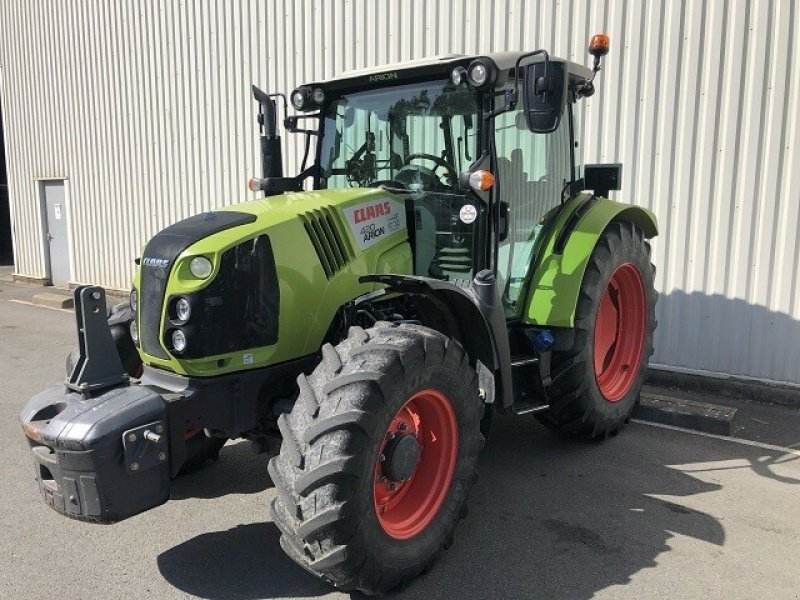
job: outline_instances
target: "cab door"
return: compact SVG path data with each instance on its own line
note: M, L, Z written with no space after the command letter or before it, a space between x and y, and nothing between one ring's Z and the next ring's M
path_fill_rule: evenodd
M503 290L503 301L508 317L519 316L521 309L521 299L534 257L534 248L546 217L561 204L562 192L569 181L573 180L573 159L569 118L565 115L556 131L549 134L537 134L528 130L522 109L499 114L495 119L496 175L496 199L508 205L509 228L507 238L500 242L497 256L498 278Z

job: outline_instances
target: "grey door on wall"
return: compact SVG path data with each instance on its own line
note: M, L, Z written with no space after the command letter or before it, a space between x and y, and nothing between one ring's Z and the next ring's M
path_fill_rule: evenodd
M41 186L46 218L45 227L45 235L47 240L49 269L50 282L55 286L67 287L70 279L69 251L67 225L67 209L65 199L65 188L64 181L44 181Z

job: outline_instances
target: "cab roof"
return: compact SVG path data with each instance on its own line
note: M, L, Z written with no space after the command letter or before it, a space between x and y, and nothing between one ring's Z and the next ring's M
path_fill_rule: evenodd
M347 71L329 79L307 84L333 88L371 86L378 84L420 77L427 77L439 75L447 76L454 67L460 65L466 67L476 58L488 58L493 61L501 72L506 71L514 67L518 58L530 51L507 51L480 55L448 54ZM587 79L591 77L591 70L586 66L559 58L551 56L549 60L564 62L572 79ZM545 60L541 54L531 57L526 57L521 64L525 65Z

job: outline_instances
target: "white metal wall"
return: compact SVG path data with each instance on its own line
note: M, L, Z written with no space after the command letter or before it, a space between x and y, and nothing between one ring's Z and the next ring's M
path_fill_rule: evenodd
M800 384L800 200L790 181L800 170L800 41L800 7L792 0L572 0L531 2L524 0L314 1L102 0L4 0L0 5L0 79L16 236L16 264L18 273L43 277L42 246L34 177L68 176L71 213L73 279L126 288L141 245L158 229L191 213L246 199L245 182L258 166L250 82L271 90L288 90L303 81L327 77L349 69L443 53L546 47L556 54L588 63L585 47L590 34L602 31L612 36L612 51L586 114L585 160L624 162L624 190L619 196L655 210L663 231L653 247L661 297L655 362L675 368ZM293 173L297 165L290 151L286 167Z

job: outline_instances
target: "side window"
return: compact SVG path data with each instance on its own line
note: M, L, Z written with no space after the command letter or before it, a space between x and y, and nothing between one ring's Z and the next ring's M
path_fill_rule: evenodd
M500 246L498 256L498 271L504 282L504 301L508 313L517 314L519 310L518 304L530 263L533 258L532 253L542 218L552 209L560 204L562 191L566 183L572 179L571 154L568 116L566 111L557 130L549 134L536 134L528 131L522 110L499 114L495 121L495 139L497 154L497 172L499 199L508 203L510 223L509 236Z

